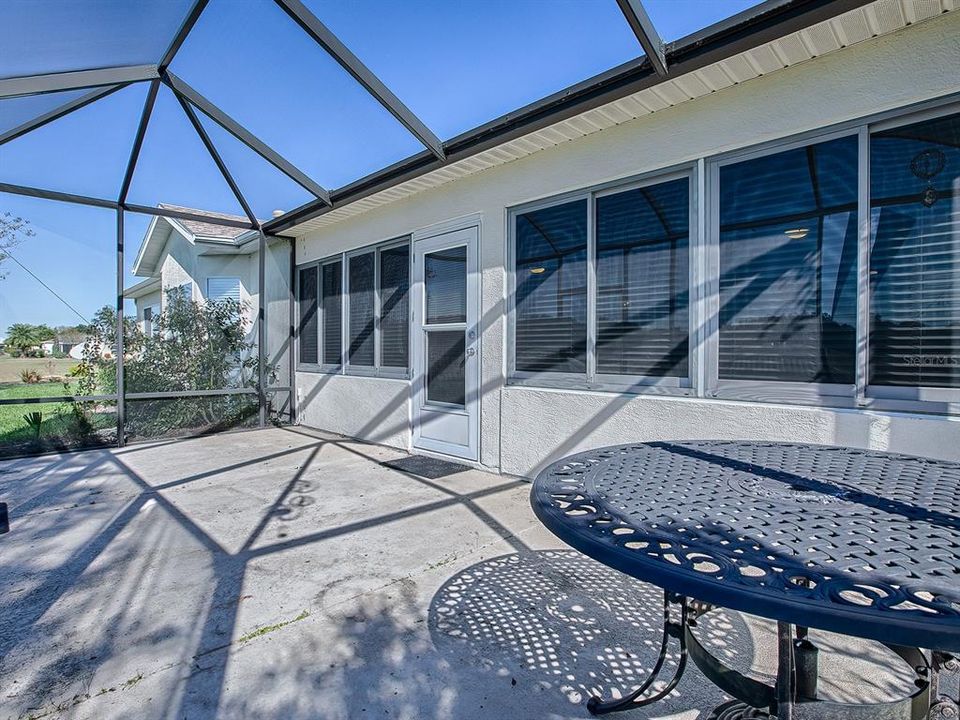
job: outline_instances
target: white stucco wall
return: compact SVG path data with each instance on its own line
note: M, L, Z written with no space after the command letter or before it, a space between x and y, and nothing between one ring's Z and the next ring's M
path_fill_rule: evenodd
M404 234L449 219L476 213L481 215L482 318L481 325L482 394L481 463L506 472L528 476L549 459L583 447L654 438L723 437L761 437L887 448L960 459L960 423L944 417L829 410L793 406L533 389L504 385L506 209L524 202L619 179L931 99L960 92L960 13L954 13L803 63L439 187L333 225L298 240L298 264ZM410 415L407 384L354 377L327 377L298 372L297 383L303 397L300 416L305 424L403 447L409 442L409 432L397 435L392 426ZM382 424L388 404L391 428Z
M360 378L337 375L297 372L297 403L300 422L305 425L404 449L410 447L410 387L407 381L372 377Z

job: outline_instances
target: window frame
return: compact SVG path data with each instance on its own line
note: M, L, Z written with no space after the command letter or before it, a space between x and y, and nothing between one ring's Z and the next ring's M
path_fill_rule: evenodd
M699 370L698 354L695 350L695 290L700 274L697 262L699 242L698 221L699 189L699 168L697 162L690 162L537 200L507 208L506 258L507 312L507 384L564 389L690 396L695 395L695 379ZM602 197L673 181L685 178L688 182L688 332L687 377L597 373L597 285L596 198ZM516 222L519 215L586 199L587 278L586 297L587 328L586 369L585 373L539 372L516 370Z
M345 353L343 319L343 288L344 270L342 257L340 255L326 258L317 263L317 306L318 328L317 334L318 342L318 356L317 372L336 373L340 371L344 364ZM323 274L324 268L337 263L340 262L341 290L340 296L341 300L341 335L339 359L338 363L326 363L325 358L324 345L326 334L326 312L323 306ZM299 293L297 296L299 304Z
M403 236L381 242L347 250L296 266L296 289L295 293L297 313L299 317L300 293L300 271L310 267L317 267L318 360L318 364L299 363L299 333L295 339L295 351L297 360L296 371L301 372L409 380L411 376L410 365L411 361L409 348L410 334L408 329L408 362L405 368L381 365L381 357L380 256L383 251L403 247L408 247L408 293L410 292L409 283L412 276L412 245L410 236ZM374 255L374 366L353 365L349 361L349 258L371 253ZM323 341L326 318L323 306L322 281L324 267L340 261L341 285L341 343L340 364L323 363Z
M880 409L935 412L946 414L960 414L960 387L952 388L925 386L869 385L870 304L870 264L872 249L872 239L870 155L870 138L876 133L952 115L960 115L960 102L954 101L930 107L897 113L864 123L862 129L866 142L861 147L862 192L863 214L861 218L861 243L864 254L864 285L861 289L862 316L858 315L858 321L863 324L863 339L860 343L858 333L858 350L863 353L862 381L858 386L858 406Z
M706 232L705 248L708 258L709 276L707 280L707 294L713 305L713 311L708 314L704 341L706 358L705 395L713 398L753 401L777 401L837 407L854 407L856 403L856 389L860 366L860 317L862 310L860 259L863 210L863 179L860 172L863 130L860 126L840 129L819 129L750 148L741 149L706 159L707 173ZM857 205L857 316L854 380L851 384L835 383L734 379L719 378L721 264L720 258L720 171L723 167L848 137L858 138Z
M236 281L236 283L238 294L238 302L243 303L244 289L242 279L238 276L211 275L206 277L205 285L204 289L205 293L205 299L210 301L210 284L212 280L225 280Z

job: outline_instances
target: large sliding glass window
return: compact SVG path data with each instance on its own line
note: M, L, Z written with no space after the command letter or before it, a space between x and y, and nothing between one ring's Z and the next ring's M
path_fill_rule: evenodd
M685 178L601 196L596 199L596 233L597 331L596 370L602 374L656 377L687 377L689 322L688 311L689 257L689 180Z
M330 372L353 372L366 375L404 376L409 370L409 306L410 242L393 242L337 256L299 270L299 363L309 369Z
M523 213L516 217L515 262L516 294L515 303L516 333L515 370L523 372L585 373L587 357L587 237L588 200L581 199L551 207Z
M870 181L871 209L869 384L876 386L960 388L960 115L952 115L876 132L870 138Z
M643 384L689 385L689 303L690 177L686 174L643 184L598 191L581 198L516 213L513 217L514 247L514 371L518 377L539 376L598 387Z
M848 385L842 392L849 394L856 377L858 141L854 135L725 165L719 170L719 256L720 260L718 377L722 379Z

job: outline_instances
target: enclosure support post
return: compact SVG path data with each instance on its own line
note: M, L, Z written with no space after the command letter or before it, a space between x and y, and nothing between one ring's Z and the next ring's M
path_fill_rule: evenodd
M123 447L125 438L125 398L124 375L124 320L123 316L124 306L124 214L122 207L117 206L116 249L116 351L117 425L117 447Z
M259 231L258 273L258 387L259 409L259 424L261 428L266 426L267 419L266 396L266 303L265 270L265 258L267 246L265 235L261 227Z
M297 424L297 410L296 365L297 359L295 355L297 351L296 342L297 311L295 290L296 286L296 240L292 238L288 240L290 244L289 256L288 301L289 317L288 340L289 376L289 393L290 425Z

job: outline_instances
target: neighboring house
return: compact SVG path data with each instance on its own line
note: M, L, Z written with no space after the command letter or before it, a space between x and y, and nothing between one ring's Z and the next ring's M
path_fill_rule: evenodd
M177 219L157 216L153 218L139 247L133 267L133 274L146 279L124 290L124 297L134 301L138 325L145 334L152 335L155 319L164 309L171 291L175 291L194 301L232 298L244 304L248 328L253 328L257 304L258 252L258 232L215 224L216 219L247 220L241 217L160 203L161 208L185 211L210 218L211 222Z
M450 141L446 163L422 153L333 193L333 208L319 201L268 223L267 230L295 237L298 304L296 396L298 419L305 425L422 452L442 453L504 473L531 476L547 463L581 449L648 440L736 438L813 442L960 459L960 15L953 0L877 0L835 17L813 17L806 27L762 25L769 3L673 45L674 68L667 78L624 67Z

